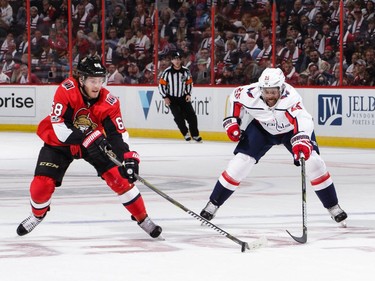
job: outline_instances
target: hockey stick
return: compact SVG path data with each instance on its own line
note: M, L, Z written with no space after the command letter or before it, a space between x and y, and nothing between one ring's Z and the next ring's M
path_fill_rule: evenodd
M299 243L303 243L302 244L307 242L307 227L306 222L307 218L306 207L306 185L305 166L305 159L303 156L300 159L301 167L301 171L302 191L302 218L303 232L301 237L297 237L292 235L288 230L286 230L289 235L296 241Z
M250 243L245 242L235 237L224 230L220 228L204 218L200 216L180 203L169 196L160 190L137 174L134 174L137 180L152 190L174 205L178 207L196 219L200 221L204 224L210 227L234 242L241 246L241 252L245 252L247 250L252 250L266 246L267 240L264 236ZM106 153L110 160L114 162L118 167L124 165L119 161L114 153L110 150L106 150Z

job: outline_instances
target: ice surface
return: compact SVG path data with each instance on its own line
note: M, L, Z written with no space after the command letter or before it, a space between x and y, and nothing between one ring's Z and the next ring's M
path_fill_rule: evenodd
M1 132L0 137L1 142L0 167L0 280L5 281L76 281L138 281L157 280L164 281L237 280L272 280L331 281L374 280L375 248L375 150L321 147L322 155L335 182L341 206L349 215L347 228L342 228L331 219L308 184L307 189L307 213L308 243L303 245L298 244L286 233L286 229L298 237L302 234L300 170L292 164L292 158L283 147L274 147L257 165L235 193L219 210L213 223L241 240L248 242L265 235L268 239L268 247L249 252L241 253L239 245L209 227L201 226L200 222L143 185L138 185L143 195L150 217L162 226L165 241L154 240L147 236L131 219L114 194L96 174L93 168L82 160L75 161L68 170L62 186L56 189L52 201L51 210L43 222L29 235L18 237L16 233L17 226L30 212L28 191L39 150L42 144L35 134ZM187 143L183 140L149 139L131 139L131 147L141 155L141 176L168 195L196 213L204 207L215 182L231 158L235 143L205 141L201 144Z

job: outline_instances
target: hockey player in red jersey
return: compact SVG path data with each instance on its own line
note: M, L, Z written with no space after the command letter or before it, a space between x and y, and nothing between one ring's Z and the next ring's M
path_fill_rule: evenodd
M230 96L230 105L229 116L223 120L223 126L231 140L238 143L234 151L235 155L219 178L210 196L209 201L206 206L201 212L201 216L209 220L213 218L218 209L232 194L258 161L263 157L272 146L283 144L294 157L295 164L299 166L299 160L302 154L306 161L306 174L316 194L333 219L337 222L342 222L347 218L347 214L340 208L334 184L323 160L320 155L314 132L314 125L312 117L304 108L301 97L293 87L285 82L284 73L278 68L268 68L263 71L258 82L236 88ZM240 128L245 109L253 118L243 132Z
M56 187L60 186L66 171L74 159L82 158L93 166L99 175L118 196L121 202L142 229L152 237L157 238L163 230L149 218L140 192L134 184L136 180L135 175L138 171L139 157L135 151L130 151L128 145L123 139L123 135L126 131L121 114L119 100L103 87L106 75L106 70L98 57L85 57L79 61L75 75L62 82L57 89L54 98L50 115L41 121L38 127L37 134L45 142L40 151L33 179L30 186L31 215L24 220L16 229L19 236L25 235L32 231L45 217L50 208L51 199ZM120 167L116 166L108 157L106 153L109 150L113 151L124 165Z

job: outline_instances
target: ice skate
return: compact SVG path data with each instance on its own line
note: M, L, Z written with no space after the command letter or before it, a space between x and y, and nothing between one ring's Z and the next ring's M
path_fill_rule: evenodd
M45 215L42 217L37 217L33 215L35 214L32 214L23 221L21 223L18 227L17 229L17 233L20 237L29 233L44 219Z
M147 233L153 238L158 238L160 235L162 231L162 228L154 223L148 216L141 222L138 222L138 225Z
M202 217L209 221L213 219L214 218L217 211L219 207L219 206L214 205L211 201L209 201L206 206L201 212L200 214L201 216Z
M199 143L203 142L202 141L202 137L198 136L194 136L192 137L193 139L194 140Z
M184 137L184 138L188 143L191 139L191 137L189 133L187 133Z
M346 227L346 221L347 216L346 212L342 210L340 206L338 204L330 208L328 208L328 212L330 213L332 219L338 223L342 223L340 224L344 227Z

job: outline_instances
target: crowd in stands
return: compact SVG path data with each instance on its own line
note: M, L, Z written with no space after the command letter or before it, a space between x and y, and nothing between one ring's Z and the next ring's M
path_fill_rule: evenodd
M69 24L68 0L29 0L30 25L27 21L27 1L0 0L1 15L0 20L0 83L33 84L57 84L70 75L80 58L89 54L100 56L108 68L107 84L148 84L155 85L162 71L170 65L170 51L179 50L183 55L184 65L190 69L195 84L226 85L239 85L255 82L266 67L276 65L284 71L288 83L297 86L313 85L326 86L375 86L375 0L345 0L342 12L339 0L310 0L276 1L276 27L273 29L273 16L272 1L262 0L159 0L157 9L153 0L105 0L104 11L102 6L103 0L71 0L71 24ZM341 13L343 17L343 34L340 33ZM276 42L273 42L272 31L276 32ZM28 27L32 36L28 42ZM342 42L343 53L339 54Z

